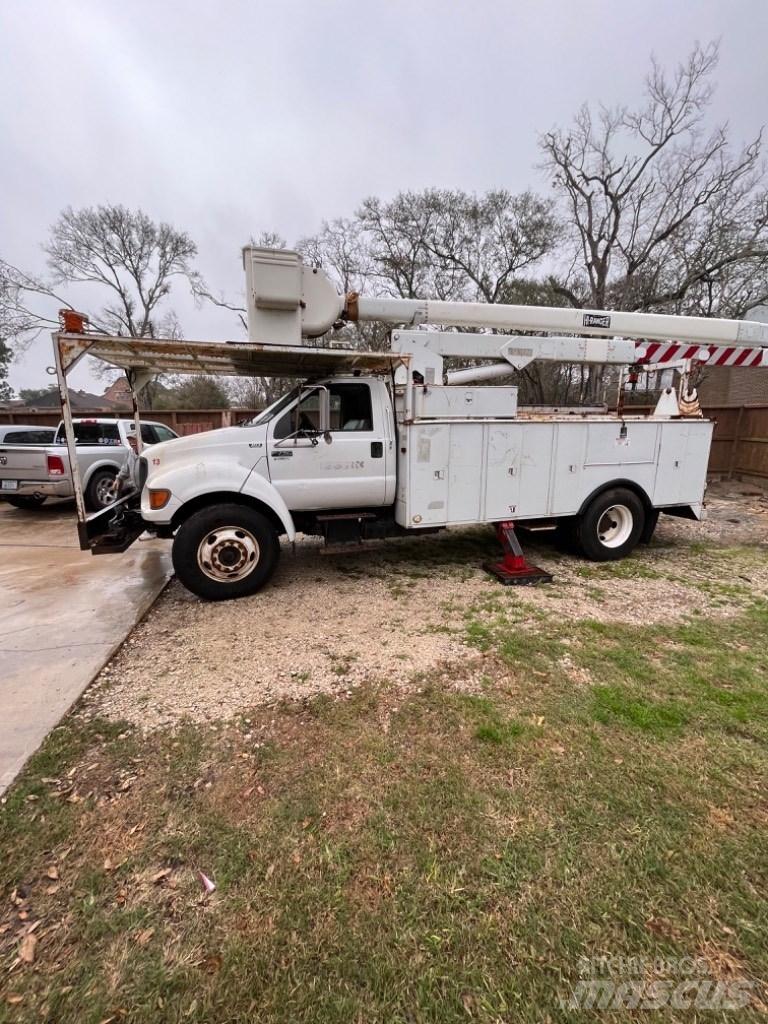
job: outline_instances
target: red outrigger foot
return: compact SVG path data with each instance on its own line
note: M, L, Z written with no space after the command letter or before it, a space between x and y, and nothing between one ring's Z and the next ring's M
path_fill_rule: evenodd
M500 562L483 562L483 568L505 585L532 585L552 582L553 576L544 570L529 563L525 558L520 544L514 531L514 522L510 521L496 523L497 537L503 548L505 554Z

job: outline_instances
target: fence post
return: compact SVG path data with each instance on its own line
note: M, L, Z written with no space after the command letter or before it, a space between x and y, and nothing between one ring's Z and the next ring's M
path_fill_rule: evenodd
M743 403L739 409L730 455L727 479L732 480L738 453L738 448L741 437L741 430L745 407Z

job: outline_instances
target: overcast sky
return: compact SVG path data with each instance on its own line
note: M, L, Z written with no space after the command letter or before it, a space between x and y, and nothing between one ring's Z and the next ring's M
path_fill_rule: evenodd
M729 119L736 142L756 134L768 111L768 0L643 0L640 4L603 0L224 0L212 2L159 0L2 0L0 7L0 256L33 272L45 269L40 245L62 207L122 202L188 231L200 247L199 266L214 287L234 291L242 286L240 245L262 230L277 230L291 241L317 230L323 220L350 213L364 196L435 186L469 189L547 187L536 166L538 133L569 121L580 102L634 103L640 95L651 51L668 67L685 56L695 41L721 40L721 61L712 119ZM188 338L238 336L232 320L222 312L199 312L181 292L172 296ZM11 369L13 387L44 386L51 355L48 337L40 339ZM84 371L75 380L76 386L97 387Z

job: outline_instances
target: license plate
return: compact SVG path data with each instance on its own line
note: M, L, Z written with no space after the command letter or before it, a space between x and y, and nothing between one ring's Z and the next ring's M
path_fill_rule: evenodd
M0 489L5 491L16 490L18 489L18 481L14 480L2 480L0 483Z

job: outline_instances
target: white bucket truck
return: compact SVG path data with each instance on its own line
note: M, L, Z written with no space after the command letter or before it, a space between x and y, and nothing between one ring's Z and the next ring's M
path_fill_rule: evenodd
M71 423L65 376L86 352L124 369L135 395L156 372L192 372L294 376L306 381L247 423L157 444L141 456L141 492L94 517L78 502L80 545L97 553L124 550L145 528L173 540L173 564L181 582L206 600L250 595L270 580L279 560L281 535L292 542L298 533L321 535L331 544L423 532L459 524L495 523L506 554L491 568L504 582L532 582L549 576L524 561L513 531L514 524L565 530L585 556L596 561L623 558L652 533L659 513L701 519L713 423L703 418L687 389L687 373L695 359L715 366L735 356L740 365L768 365L768 325L748 322L662 315L339 295L322 269L305 266L295 252L248 247L243 252L247 282L249 341L244 343L125 339L89 333L71 312L54 341L66 425ZM651 415L571 409L546 411L518 409L516 387L479 385L478 381L500 378L536 360L623 366L662 365L680 370L680 393L668 388ZM394 325L385 354L307 344L343 320L380 320ZM443 360L454 356L485 361L447 374Z

